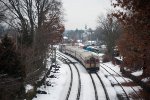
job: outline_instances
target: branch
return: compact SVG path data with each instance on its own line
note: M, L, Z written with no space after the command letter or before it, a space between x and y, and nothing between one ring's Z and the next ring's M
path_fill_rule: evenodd
M6 3L1 0L0 1L1 2L12 12L12 13L16 15L16 17L20 18L19 17L12 9L11 11L11 9Z

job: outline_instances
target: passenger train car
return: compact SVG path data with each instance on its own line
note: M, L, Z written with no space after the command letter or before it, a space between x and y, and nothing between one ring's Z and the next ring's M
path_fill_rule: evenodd
M62 51L65 53L70 55L74 57L83 64L85 68L86 68L88 72L95 72L99 70L99 57L96 55L95 55L92 53L88 51L83 49L76 46L66 46L66 45L62 47L64 49Z

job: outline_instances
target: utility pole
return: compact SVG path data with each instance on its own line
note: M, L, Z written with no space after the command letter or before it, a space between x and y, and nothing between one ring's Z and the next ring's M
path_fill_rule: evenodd
M92 45L92 30L93 29L89 28L90 36L90 45Z

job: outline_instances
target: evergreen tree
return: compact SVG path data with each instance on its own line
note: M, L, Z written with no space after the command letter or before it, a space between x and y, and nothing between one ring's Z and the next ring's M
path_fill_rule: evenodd
M21 66L21 62L17 53L15 49L15 48L14 44L10 38L9 39L7 35L2 39L2 43L0 45L0 53L1 51L0 58L0 72L6 74L10 75L14 77L22 77L24 74L24 69L22 65Z

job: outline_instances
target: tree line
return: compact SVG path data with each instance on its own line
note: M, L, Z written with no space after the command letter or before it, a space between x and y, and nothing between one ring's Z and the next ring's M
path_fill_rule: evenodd
M54 0L6 0L1 0L0 3L1 7L2 7L1 11L1 15L3 15L0 22L7 23L12 29L13 27L16 32L15 43L16 47L20 53L21 54L21 58L23 62L26 66L26 72L31 71L35 69L37 69L33 67L38 67L42 64L43 66L43 60L46 59L46 53L50 44L58 43L60 39L61 41L61 33L62 33L64 29L63 22L63 15L62 4L60 1ZM54 40L51 36L58 37L58 39ZM40 63L36 65L35 62L36 62Z
M111 58L113 55L113 53L115 49L119 50L120 54L123 58L123 62L122 67L126 67L127 68L131 71L140 70L142 69L143 71L143 76L149 76L150 68L150 60L149 62L150 56L150 8L150 1L148 0L115 0L115 2L112 2L112 7L113 5L114 9L113 11L109 11L106 17L102 17L102 16L98 18L98 26L95 31L96 36L95 40L97 38L104 44L107 46L107 53Z
M25 83L27 81L29 77L33 79L30 83L32 84L38 79L33 77L39 76L43 73L42 72L46 70L46 66L48 54L50 46L55 44L61 41L62 39L62 34L64 30L63 20L63 11L62 2L57 0L0 0L0 23L2 24L6 24L6 29L11 30L9 35L4 37L1 41L0 48L1 53L0 56L0 61L2 62L0 66L0 70L1 74L7 73L9 77L15 76L20 77L22 77ZM13 32L15 37L7 38L12 34ZM30 76L32 72L36 72L37 73L33 75L35 76Z

